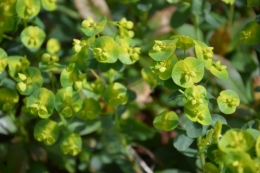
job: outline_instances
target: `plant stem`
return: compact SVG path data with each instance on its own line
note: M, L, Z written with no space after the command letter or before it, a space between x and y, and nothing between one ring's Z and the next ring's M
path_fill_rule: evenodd
M23 22L25 29L27 26L27 20L25 19L24 18Z
M200 159L202 172L204 173L205 158L204 152L202 151L200 151L200 148L199 150L200 156L199 154ZM201 141L201 137L200 135L197 139L197 143L198 149L199 147L199 145Z
M195 32L195 36L198 41L199 38L199 31L198 18L196 15L193 15L194 21Z
M90 69L91 72L96 78L97 79L103 82L98 74L92 69Z
M52 90L54 91L55 90L54 81L54 72L52 70L52 75L51 79L52 85Z
M184 94L184 93L180 88L178 91L183 94Z
M3 38L4 38L11 41L15 39L11 37L4 34L3 33Z
M229 17L228 15L229 23L230 28L231 27L233 22L234 10L234 4L230 4Z

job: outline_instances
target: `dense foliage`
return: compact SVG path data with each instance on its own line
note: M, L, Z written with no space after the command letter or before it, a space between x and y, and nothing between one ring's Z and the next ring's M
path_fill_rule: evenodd
M0 0L0 7L0 163L0 173L47 172L82 172L105 173L109 172L138 173L144 172L151 173L199 172L224 173L260 173L260 79L259 75L260 39L259 0L162 0L158 1L140 0L124 0L119 2L114 0L67 1L63 0Z

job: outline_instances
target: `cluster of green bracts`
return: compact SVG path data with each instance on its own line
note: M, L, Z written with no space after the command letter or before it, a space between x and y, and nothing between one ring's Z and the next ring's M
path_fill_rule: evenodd
M122 84L116 81L112 74L116 71L122 72L126 66L135 63L140 58L140 47L136 47L133 38L134 34L131 30L133 27L133 23L125 19L115 22L109 21L103 16L98 23L90 18L83 21L81 29L85 36L81 40L73 39L73 48L72 63L65 65L59 64L61 47L58 40L54 38L50 38L47 42L46 47L46 53L42 54L38 67L31 67L29 62L26 57L18 56L8 56L6 52L0 48L0 67L1 77L7 79L7 74L15 81L13 86L5 86L0 89L0 109L7 112L12 111L16 106L19 100L19 94L25 96L22 114L26 115L37 116L41 119L36 124L34 130L34 136L36 140L42 142L47 145L51 145L58 141L64 154L77 155L81 150L82 140L79 134L68 129L69 124L75 117L83 121L97 119L102 112L102 107L105 103L114 109L115 107L126 104L129 100L129 90ZM38 51L41 47L46 38L46 34L42 29L36 26L28 26L20 34L22 44L32 52ZM113 36L100 36L107 23L116 26L117 30ZM38 14L39 8L37 4L34 4L30 14L27 7L23 7L27 10L26 16L20 16L26 19ZM57 80L55 74L60 74L60 84L61 88L57 88L53 80ZM89 75L95 76L96 80L88 81L87 79ZM25 2L32 2L28 0L23 2L18 2L22 8ZM104 77L97 74L94 70L98 70ZM46 83L50 83L51 87L46 86ZM56 115L59 115L58 121ZM67 129L62 131L61 128ZM42 1L43 6L45 1ZM8 72L5 68L8 67Z

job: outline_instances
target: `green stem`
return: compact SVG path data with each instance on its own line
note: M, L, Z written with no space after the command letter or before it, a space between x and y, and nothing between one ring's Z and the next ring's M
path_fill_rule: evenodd
M178 91L183 94L184 94L184 93L180 88Z
M103 82L98 74L92 69L90 69L91 72L96 78L97 79Z
M199 38L199 27L198 20L198 16L194 15L193 15L194 21L195 32L195 36L198 41Z
M234 12L234 4L230 4L229 17L228 15L229 21L229 26L231 27L233 22Z
M54 72L52 72L51 83L52 81L52 90L54 91L55 90L54 77Z
M120 132L120 127L119 116L118 118L119 114L118 116L116 107L114 107L115 113L115 120L116 126L118 131Z
M23 22L25 29L27 26L27 20L25 19L24 18Z
M3 33L3 38L4 38L11 41L15 39L11 37L4 34Z
M204 169L205 161L205 157L204 152L199 150L200 156L199 154L201 164L201 168L203 173L205 172ZM199 149L199 145L201 141L201 137L200 135L197 139L197 145Z

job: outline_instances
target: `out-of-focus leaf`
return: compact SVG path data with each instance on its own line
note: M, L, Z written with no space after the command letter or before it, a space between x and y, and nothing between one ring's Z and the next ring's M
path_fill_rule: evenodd
M180 151L184 151L185 150L191 145L194 140L194 139L189 137L184 133L186 132L180 132L176 138L174 139L174 143L173 143L175 148Z
M2 134L6 135L11 134L15 132L16 132L17 128L13 121L12 120L10 116L2 116L4 117L0 117L0 134Z
M260 26L257 22L253 21L254 22L249 22L240 33L240 38L245 44L250 45L255 45L260 43L260 34L259 29L260 31Z
M202 135L203 127L204 126L199 123L188 120L186 122L186 132L188 137L192 138L196 138Z
M177 28L184 24L188 18L190 14L190 4L188 3L182 3L173 14L171 19L170 23L173 28Z
M151 128L149 127L145 124L141 122L134 119L125 119L120 121L120 126L123 133L127 135L130 139L135 140L139 140L144 141L152 137L155 133L155 131Z
M260 6L260 1L258 0L247 0L247 7Z

